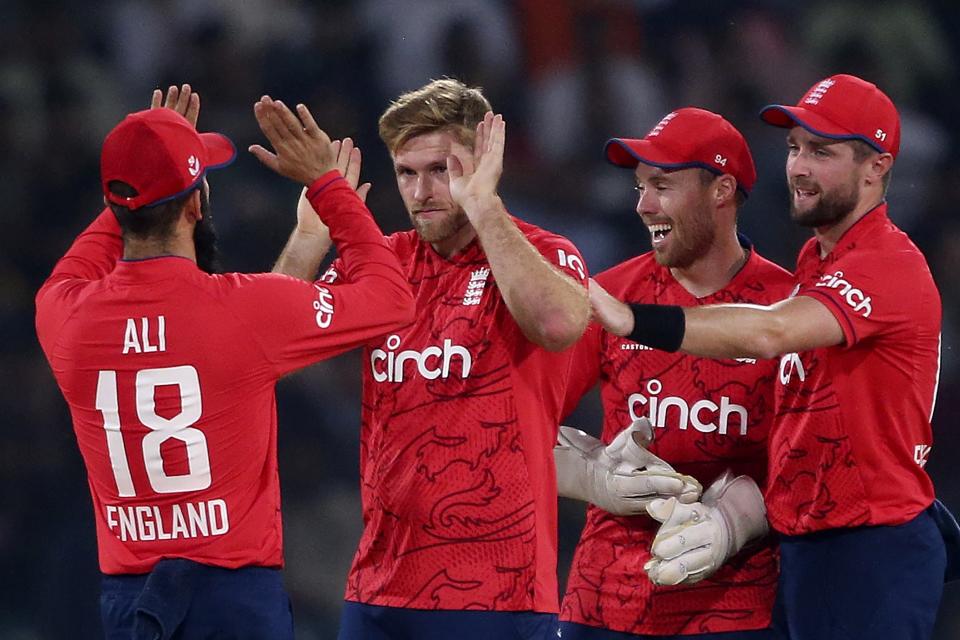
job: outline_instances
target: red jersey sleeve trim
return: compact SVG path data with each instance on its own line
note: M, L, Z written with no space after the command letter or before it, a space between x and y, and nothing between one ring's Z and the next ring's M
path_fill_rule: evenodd
M844 334L845 343L844 347L851 347L857 343L858 339L854 325L850 320L842 306L833 298L819 291L811 289L807 289L799 292L798 294L816 299L819 301L826 302L825 306L837 320Z
M344 180L337 170L331 170L319 177L308 187L307 194L308 200L312 200L328 187L330 186L339 180Z

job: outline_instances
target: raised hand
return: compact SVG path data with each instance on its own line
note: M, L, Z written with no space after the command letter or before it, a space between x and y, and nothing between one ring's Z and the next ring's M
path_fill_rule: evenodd
M447 165L450 193L455 202L465 209L469 218L474 204L497 197L497 187L502 172L505 141L505 123L501 115L487 112L483 120L477 126L474 150L471 157L454 151L447 158Z
M337 169L355 191L362 201L365 201L371 187L371 182L360 184L359 179L362 161L362 155L360 149L355 146L351 138L347 137L342 140L333 141L332 148L336 156Z
M325 173L337 167L337 159L330 140L326 133L320 129L305 105L298 103L295 115L282 101L275 101L265 95L254 105L254 112L259 126L273 148L274 153L259 145L251 145L249 149L264 165L278 173L305 185L309 185Z
M360 149L354 146L352 139L348 137L342 141L336 140L331 143L331 148L336 158L337 168L364 203L372 183L359 184L360 167L362 159ZM322 223L306 196L308 189L304 188L301 192L297 207L297 231L329 240L329 229Z
M158 89L153 90L150 109L165 108L171 109L183 116L196 128L200 106L200 95L192 91L191 85L185 83L179 88L173 84L168 88L165 100L162 90Z

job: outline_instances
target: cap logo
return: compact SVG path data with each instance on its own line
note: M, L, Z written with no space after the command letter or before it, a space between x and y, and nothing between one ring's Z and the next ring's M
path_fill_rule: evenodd
M725 167L727 163L727 158L724 157L720 154L716 154L715 159L714 157L714 162L719 165Z
M648 138L658 136L662 131L676 116L676 112L671 112L664 117L647 135Z
M812 88L804 100L804 104L817 105L831 87L837 83L831 79L825 79Z
M188 171L192 177L196 177L199 174L201 166L200 165L200 161L195 155L191 155L187 161L188 167Z
M875 133L875 138L881 141L885 141L887 136L887 133L880 129L877 129Z

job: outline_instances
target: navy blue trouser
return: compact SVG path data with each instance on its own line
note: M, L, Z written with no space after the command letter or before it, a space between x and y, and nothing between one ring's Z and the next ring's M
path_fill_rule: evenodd
M143 575L104 575L101 584L101 614L107 640L195 640L221 638L252 640L293 640L293 626L290 602L283 585L280 570L262 567L246 567L234 570L204 565L182 559L165 559L158 563L151 573Z
M558 636L558 623L556 614L523 611L423 610L381 606L345 601L337 640L556 640Z
M788 634L791 640L927 640L931 637L943 589L946 561L944 540L929 509L903 525L836 529L800 536L780 536L781 567L776 624Z
M667 636L626 633L569 622L561 622L561 640L787 640L774 629L769 629L686 635L673 635Z

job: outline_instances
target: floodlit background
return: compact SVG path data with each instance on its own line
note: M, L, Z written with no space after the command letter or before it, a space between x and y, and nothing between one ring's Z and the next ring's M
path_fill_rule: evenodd
M364 177L375 184L368 203L387 232L408 227L386 152L376 134L376 120L393 96L447 74L481 86L507 121L507 157L501 192L510 212L572 238L595 273L650 247L635 213L631 174L605 164L601 151L607 137L644 135L668 110L692 104L721 112L746 134L758 166L759 183L741 214L741 227L762 253L789 268L808 233L794 227L787 215L784 132L761 124L756 114L767 102L795 102L812 83L833 72L851 72L874 81L899 105L904 139L890 190L891 215L925 252L944 299L943 367L929 470L945 503L960 512L960 476L949 471L960 455L960 237L957 105L960 10L952 0L905 1L537 0L369 0L362 1L228 0L1 1L0 6L0 404L0 572L0 637L13 640L100 637L96 554L90 498L67 410L35 340L32 296L70 241L99 211L98 151L104 136L125 113L147 107L151 89L188 81L202 96L200 128L226 132L241 150L261 140L251 105L262 93L308 105L331 137L352 136L364 150ZM286 581L294 601L298 639L334 639L347 569L360 534L358 483L359 358L354 352L292 376L279 384L281 470L286 540ZM211 176L212 204L229 270L268 271L293 225L299 187L270 173L243 150L235 166ZM582 520L581 506L561 504L561 568L565 575ZM937 639L960 638L960 586L947 587ZM595 430L600 423L594 398L576 414L576 423Z

